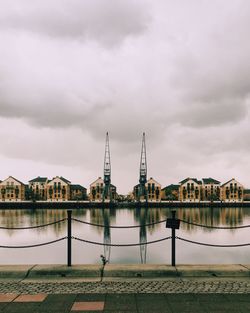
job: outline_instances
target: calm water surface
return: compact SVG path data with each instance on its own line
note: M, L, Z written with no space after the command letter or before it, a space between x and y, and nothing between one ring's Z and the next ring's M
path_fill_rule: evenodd
M142 243L166 237L171 235L171 230L165 228L165 223L158 224L148 227L143 226L133 229L111 229L108 225L140 225L159 221L171 216L171 209L167 208L153 209L83 209L73 210L72 216L81 220L105 225L105 227L95 227L75 222L72 223L72 235L87 240L105 243ZM107 248L72 240L72 264L94 264L101 263L100 255L104 253L111 263L156 263L171 264L171 245L170 240L146 246L136 247L115 247ZM177 241L177 249L176 260L177 264L195 264L250 263L250 246L237 248L216 248L200 246L180 241ZM67 264L67 241L60 242L47 246L25 249L8 249L0 248L1 253L0 264ZM177 218L193 221L197 223L216 226L237 226L250 224L250 209L244 208L186 208L177 209ZM181 228L175 232L177 236L196 241L215 244L237 244L250 242L250 228L231 230L221 230L201 228L181 223ZM41 243L67 236L67 221L63 222L43 228L24 230L8 230L0 229L0 245L24 245ZM32 226L49 223L67 217L67 210L57 210L46 209L42 210L0 210L0 227L19 227Z

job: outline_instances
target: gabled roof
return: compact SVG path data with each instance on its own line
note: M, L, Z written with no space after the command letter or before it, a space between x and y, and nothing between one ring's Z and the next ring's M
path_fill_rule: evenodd
M102 182L104 182L102 178L101 177L97 177L99 178L97 179L93 182L90 184L90 186L96 183L97 181L102 180Z
M150 180L149 178L146 183L147 183L151 180L155 182L159 185L161 185L161 184L151 177L150 176Z
M78 190L76 189L84 190L88 190L86 188L78 184L74 184L70 185L70 188L73 190Z
M62 176L58 178L62 179L61 180L68 184L72 183L71 182L63 177Z
M1 183L3 183L10 178L14 179L15 181L23 185L25 184L23 183L12 176L9 176L9 177L2 181Z
M234 180L236 182L239 184L241 184L239 182L234 179L236 178L233 178L231 179L220 186L224 186Z
M203 183L195 178L191 178L189 177L180 182L180 184L184 184L185 183L189 180L193 180L195 182L200 185Z
M168 190L178 190L179 189L179 185L173 184L167 186L162 189L163 191L167 189Z
M29 183L36 182L46 183L45 182L49 179L46 177L41 177L39 176L29 181Z
M206 184L220 184L220 182L212 178L202 178L203 183Z
M63 177L61 175L60 177L58 176L54 177L53 179L48 181L48 183L52 181L57 178L58 178L67 184L68 184L72 183Z

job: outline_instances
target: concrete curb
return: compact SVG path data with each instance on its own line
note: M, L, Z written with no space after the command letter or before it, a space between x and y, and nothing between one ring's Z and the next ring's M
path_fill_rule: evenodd
M111 278L119 277L128 278L138 278L142 277L147 278L154 278L201 277L250 277L250 265L231 264L225 265L180 265L173 267L169 265L159 264L106 264L104 271L104 277ZM0 278L20 279L29 278L33 279L40 278L56 278L61 277L84 278L93 278L100 277L102 268L102 265L74 265L70 267L63 265L0 265Z

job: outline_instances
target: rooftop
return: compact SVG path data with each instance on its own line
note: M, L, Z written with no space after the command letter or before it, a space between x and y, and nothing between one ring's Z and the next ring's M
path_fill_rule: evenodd
M30 183L35 182L40 182L43 183L41 182L45 183L47 181L47 177L41 177L39 176L29 181Z

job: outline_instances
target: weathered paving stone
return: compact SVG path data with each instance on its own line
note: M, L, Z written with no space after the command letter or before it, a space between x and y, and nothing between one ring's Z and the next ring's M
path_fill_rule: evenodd
M72 294L51 294L47 296L47 297L40 306L38 310L37 309L37 313L63 313L69 312L76 298L76 295Z
M136 300L134 295L118 294L108 294L106 297L105 306L105 310L112 310L129 311L135 311L137 310L136 305Z

